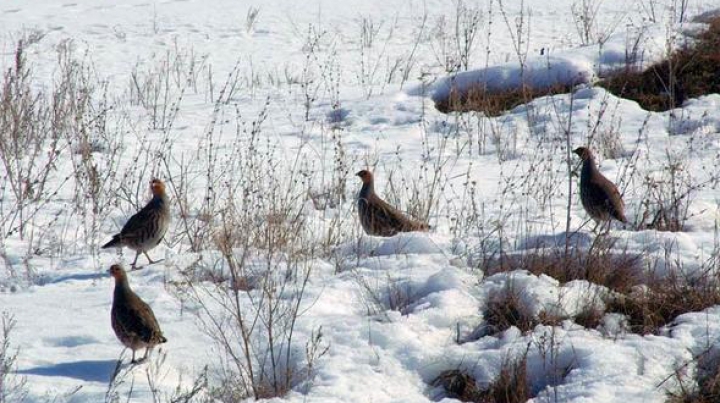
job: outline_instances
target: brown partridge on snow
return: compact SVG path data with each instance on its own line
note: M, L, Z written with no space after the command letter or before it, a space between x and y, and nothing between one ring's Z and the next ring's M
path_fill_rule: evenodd
M160 179L153 179L150 184L153 197L140 211L131 217L123 227L120 233L114 235L111 241L102 246L102 248L117 247L126 246L136 251L136 255L131 267L134 271L138 257L141 252L145 255L150 263L155 263L146 252L159 244L163 238L169 225L170 219L169 203L165 190L165 185Z
M582 159L583 163L580 176L580 195L582 204L587 213L596 221L609 221L613 218L624 223L628 222L624 213L624 203L617 188L613 183L600 173L596 165L593 153L587 147L579 147L573 151Z
M151 308L134 293L130 288L125 270L119 265L112 265L108 272L115 278L114 296L111 312L111 324L114 331L121 343L132 350L132 358L131 363L136 363L145 360L154 346L167 341L162 332ZM138 361L135 358L135 351L141 348L146 348L143 358Z
M426 231L430 228L427 224L407 217L401 212L378 197L374 190L374 183L373 174L365 169L355 174L361 178L363 184L358 197L358 210L360 222L365 232L369 235L390 237L400 232L421 231Z

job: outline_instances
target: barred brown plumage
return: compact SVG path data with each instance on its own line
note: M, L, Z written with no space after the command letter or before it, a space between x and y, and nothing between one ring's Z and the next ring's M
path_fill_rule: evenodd
M115 278L115 284L111 314L111 325L117 337L123 345L131 349L132 353L131 363L141 362L146 359L154 346L168 341L163 335L152 309L132 291L129 285L126 272L120 265L112 265L108 272ZM135 358L135 351L141 348L146 348L143 358L138 362Z
M593 153L587 147L580 147L572 151L582 159L583 163L580 176L580 195L582 204L587 213L596 221L609 221L613 218L624 223L628 222L624 213L624 203L620 194L616 186L599 171L596 165Z
M358 211L360 222L365 232L369 235L390 237L400 232L421 231L425 231L429 230L428 224L408 218L399 211L376 195L374 189L374 181L373 174L367 170L361 170L356 175L360 177L363 183L358 198Z
M151 190L153 194L153 198L148 202L146 206L130 218L119 233L114 235L112 240L102 246L103 249L115 246L118 247L126 246L136 251L135 258L131 265L131 269L136 269L136 263L140 253L143 253L151 264L156 262L148 256L147 251L157 246L162 240L169 226L170 219L169 204L167 196L165 192L165 185L160 179L153 179L150 183Z

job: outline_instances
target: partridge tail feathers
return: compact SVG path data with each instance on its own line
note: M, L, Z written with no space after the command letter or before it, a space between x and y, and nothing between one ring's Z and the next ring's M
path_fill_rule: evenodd
M119 235L117 234L113 236L112 240L100 247L103 249L117 246L121 246L121 239Z

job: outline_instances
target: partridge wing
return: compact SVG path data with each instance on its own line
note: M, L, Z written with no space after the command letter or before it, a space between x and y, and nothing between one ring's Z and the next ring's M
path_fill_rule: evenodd
M381 233L393 235L398 232L412 230L412 223L398 210L386 202L376 197L371 199L370 208L370 212L375 226Z
M124 334L131 335L136 335L141 340L145 342L150 342L156 332L159 332L159 326L153 312L145 302L136 297L132 299L126 304L121 304L113 308L113 315L117 325Z
M159 210L154 202L152 201L131 217L130 218L123 227L120 234L123 238L127 239L132 238L136 239L145 237L148 231L152 231L153 227L158 225L159 219Z
M597 200L602 203L602 206L615 218L622 222L626 221L624 215L624 203L620 194L615 184L603 176L600 175L591 182L594 194L597 194Z

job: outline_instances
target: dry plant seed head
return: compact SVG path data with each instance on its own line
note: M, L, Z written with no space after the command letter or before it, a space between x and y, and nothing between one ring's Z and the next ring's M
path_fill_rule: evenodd
M363 185L358 196L358 213L361 224L364 230L368 235L390 237L400 232L423 231L429 231L428 224L407 217L401 212L377 196L374 190L374 179L372 173L367 170L361 170L356 175L361 178Z

